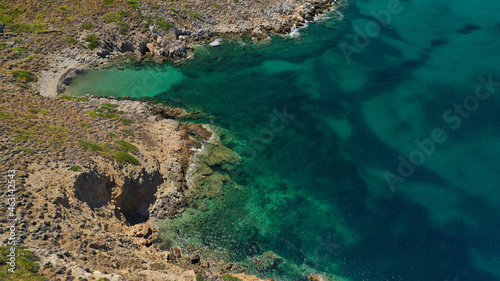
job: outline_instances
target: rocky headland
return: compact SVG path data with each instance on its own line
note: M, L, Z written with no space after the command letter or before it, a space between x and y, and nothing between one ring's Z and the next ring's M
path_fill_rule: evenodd
M195 247L159 249L157 232L151 218L164 218L179 215L193 198L211 197L221 183L231 179L211 170L211 166L226 164L237 165L241 160L237 154L222 145L210 127L182 122L190 113L183 110L135 101L86 97L69 97L60 95L66 82L82 68L109 63L126 56L161 61L188 56L193 43L208 42L219 36L249 36L257 40L266 38L269 33L284 33L330 7L335 1L330 0L310 2L296 0L284 1L169 1L57 1L45 2L21 0L0 3L0 52L2 56L0 67L0 160L0 171L5 179L9 170L16 170L15 212L17 246L23 246L37 258L18 249L18 256L28 257L17 265L18 275L1 275L4 280L121 280L261 280L244 273L245 269L219 257L207 254ZM3 227L0 231L2 247L8 246L7 216L9 212L7 191L0 194ZM191 163L197 153L198 165ZM6 266L3 255L0 266Z

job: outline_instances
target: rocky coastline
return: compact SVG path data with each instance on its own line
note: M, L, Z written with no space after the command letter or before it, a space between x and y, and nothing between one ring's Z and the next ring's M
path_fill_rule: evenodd
M231 180L209 169L214 165L239 163L239 156L222 145L213 130L206 126L186 123L177 120L190 115L187 111L135 101L86 97L67 97L61 95L65 86L82 68L111 64L125 56L160 61L187 57L194 43L208 42L221 36L249 36L256 40L264 39L271 33L286 33L339 2L330 0L311 2L292 1L240 2L236 0L224 2L182 2L136 1L118 2L107 0L110 4L93 6L92 2L79 7L73 2L61 2L58 10L44 9L28 1L16 3L25 11L8 24L0 23L1 64L0 119L1 173L5 177L9 170L16 170L16 220L17 242L40 258L32 267L18 269L35 280L261 280L254 276L244 275L244 269L228 261L200 255L196 249L171 248L165 251L158 248L156 230L149 219L175 216L182 212L191 198L215 196L221 182ZM39 30L20 31L22 24L31 21L47 28ZM3 247L7 246L9 233L1 228L0 239ZM102 21L111 14L120 16L120 20ZM205 182L212 183L209 189L198 188ZM7 193L1 193L1 201L7 203ZM47 18L52 15L64 18L56 21ZM2 213L8 213L7 205L1 205ZM41 20L37 8L45 13Z

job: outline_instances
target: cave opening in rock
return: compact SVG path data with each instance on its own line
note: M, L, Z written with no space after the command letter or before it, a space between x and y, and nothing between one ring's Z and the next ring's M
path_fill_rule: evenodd
M149 218L149 214L142 214L140 213L136 210L131 210L127 212L122 213L127 221L131 226L142 223L146 222Z

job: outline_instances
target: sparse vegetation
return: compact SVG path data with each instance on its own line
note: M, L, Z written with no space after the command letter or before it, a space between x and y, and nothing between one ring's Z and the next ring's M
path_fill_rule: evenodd
M30 155L34 153L34 150L30 148L25 148L23 147L18 150L20 151L24 151L26 155Z
M84 30L89 30L93 28L94 27L93 23L87 22L83 23L82 22L81 29Z
M71 168L72 171L77 172L81 170L83 168L81 166L77 165L73 165Z
M13 139L16 141L28 141L32 139L31 137L27 136L13 136Z
M13 51L15 51L19 53L26 53L27 49L22 47L15 47L14 46Z
M36 81L37 79L35 74L31 72L24 70L17 70L10 73L16 78L28 81Z
M121 122L126 125L130 125L132 122L132 120L131 119L123 118L119 120L121 121Z
M104 151L104 149L97 143L93 143L82 141L80 141L79 144L84 150L90 150L94 152L99 151Z
M125 141L121 140L116 142L119 146L121 150L126 151L130 151L128 152L134 153L138 151L138 148L132 144L129 143Z
M70 100L76 100L83 101L88 99L84 97L68 96L62 96L58 98L60 98L60 99L72 101Z
M122 16L119 14L112 12L108 12L110 13L105 14L103 18L103 19L106 23L117 22L122 20Z
M120 117L123 113L122 111L119 111L115 109L120 106L116 104L105 103L95 109L87 113L91 116L95 118L101 117L105 119L112 119Z
M173 26L174 25L170 22L168 21L164 21L159 19L157 20L156 21L156 25L160 27L166 31L170 30Z
M138 151L137 147L127 142L123 141L118 141L113 144L107 143L92 143L88 142L80 141L79 144L84 150L90 151L97 152L107 158L114 159L118 164L126 163L130 163L134 165L142 165L135 157L127 152L134 153Z
M139 9L139 5L138 1L134 0L130 0L126 2L127 5L134 10L135 10Z
M67 6L63 5L65 6L60 6L58 9L59 12L64 13L68 12L68 10Z
M12 119L14 118L10 113L6 112L4 112L0 110L0 120L5 119Z
M118 25L120 29L120 34L123 35L127 35L130 29L130 25L129 27L128 23L124 22L118 22Z
M201 19L201 14L190 11L188 11L188 14L195 19Z
M5 28L9 31L13 32L14 33L23 33L42 32L46 30L47 30L47 28L46 24L41 22L36 22L38 23L18 23L6 24Z
M74 38L67 36L67 41L71 44L76 44L77 42Z
M38 12L36 16L36 20L43 20L44 18L47 14L45 11L42 11Z
M118 12L118 16L119 15L123 17L129 17L133 14L129 11L122 10Z
M114 158L118 163L127 163L125 162L131 163L131 164L140 166L141 164L137 159L128 153L127 152L119 151L118 151Z
M240 281L242 280L229 274L226 274L221 276L224 281Z
M105 5L110 5L115 3L115 0L104 0L103 3Z
M10 281L19 280L41 281L48 279L38 274L38 266L36 262L38 261L38 257L31 252L27 250L22 247L16 248L16 269L14 274L8 271L9 266L7 256L10 250L10 246L0 246L0 280Z
M49 114L50 112L46 110L32 109L27 110L31 113L36 114L40 114L38 113L45 115L45 114Z

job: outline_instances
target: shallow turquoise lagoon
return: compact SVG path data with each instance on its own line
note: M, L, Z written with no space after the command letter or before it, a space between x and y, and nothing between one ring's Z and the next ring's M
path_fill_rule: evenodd
M242 155L244 163L235 170L227 171L238 184L224 186L225 197L215 200L200 200L179 218L165 221L165 235L171 239L168 243L200 243L216 251L228 250L232 259L250 267L254 274L279 280L305 280L308 274L318 271L352 280L500 280L500 89L500 7L497 1L440 0L399 1L355 1L331 14L331 18L311 24L295 39L275 37L270 41L255 43L248 41L224 41L220 47L198 46L195 60L161 66L144 63L129 64L124 71L116 68L86 71L69 89L70 93L142 98L147 97L167 104L205 112L209 117L195 122L212 123L226 130L225 139L228 146ZM250 259L267 251L272 251L284 258L283 262L261 272Z

